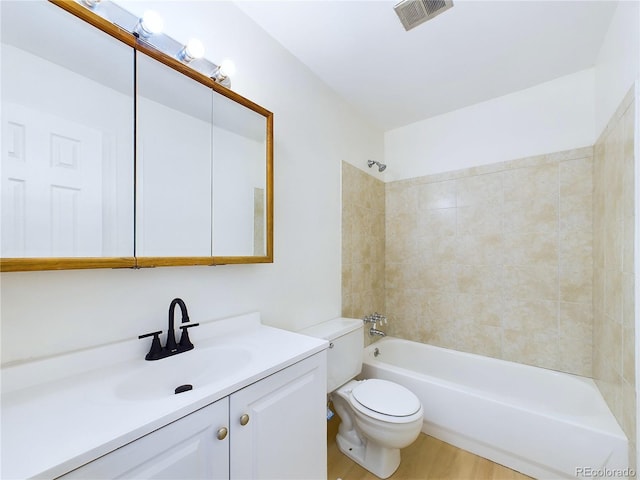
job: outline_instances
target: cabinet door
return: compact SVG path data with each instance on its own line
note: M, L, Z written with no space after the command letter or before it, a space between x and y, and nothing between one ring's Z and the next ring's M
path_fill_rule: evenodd
M274 374L231 395L230 400L230 418L231 432L230 479L326 479L327 472L326 455L326 352L321 352L292 366Z
M60 478L98 479L229 479L229 436L219 439L219 429L228 427L228 397L216 402L143 437L65 475Z

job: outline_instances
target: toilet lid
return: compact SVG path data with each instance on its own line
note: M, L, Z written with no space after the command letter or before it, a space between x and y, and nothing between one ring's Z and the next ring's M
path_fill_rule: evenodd
M352 391L352 396L358 403L367 408L381 414L399 417L409 416L415 414L420 409L421 404L417 396L404 387L389 381L377 379L370 379L363 382Z

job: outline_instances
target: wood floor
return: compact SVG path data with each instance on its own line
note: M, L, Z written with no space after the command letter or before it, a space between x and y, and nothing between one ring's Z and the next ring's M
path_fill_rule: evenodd
M531 478L510 469L421 433L418 439L410 446L402 450L402 460L399 468L389 479L402 480L526 480ZM335 441L339 419L336 415L328 424L328 480L377 480L376 476L361 467L339 451Z

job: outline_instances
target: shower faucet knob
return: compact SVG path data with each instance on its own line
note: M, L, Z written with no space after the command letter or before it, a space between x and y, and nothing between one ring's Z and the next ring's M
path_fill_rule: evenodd
M366 323L381 323L386 324L387 320L386 316L383 315L377 312L373 312L375 313L367 315L362 320Z

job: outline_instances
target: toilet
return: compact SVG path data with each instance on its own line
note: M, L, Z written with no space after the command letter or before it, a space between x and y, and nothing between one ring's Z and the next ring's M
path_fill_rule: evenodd
M336 318L301 331L301 333L330 341L327 358L327 391L341 420L336 441L340 451L372 473L381 478L387 478L395 472L401 461L400 450L414 442L420 433L423 422L423 408L417 396L401 385L385 380L377 379L355 380L362 368L364 343L363 330L363 321L358 319Z

